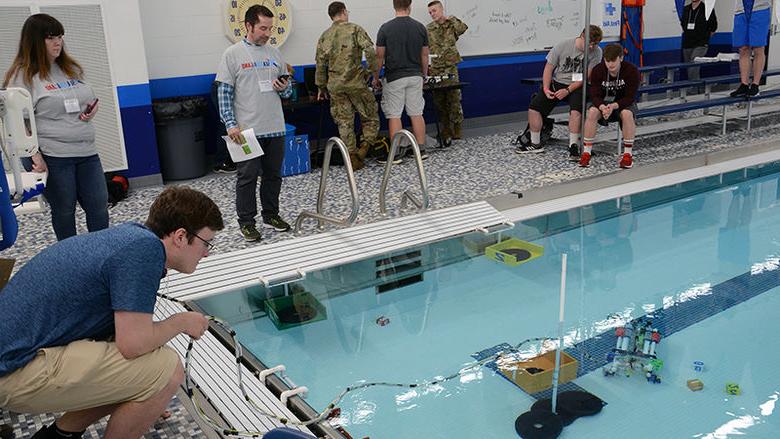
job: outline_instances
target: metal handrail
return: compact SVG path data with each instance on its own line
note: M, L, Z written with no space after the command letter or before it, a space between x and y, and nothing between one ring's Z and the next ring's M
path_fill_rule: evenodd
M427 210L430 206L430 201L428 192L427 179L424 170L420 149L415 137L407 130L400 130L393 138L387 160L379 194L380 212L383 216L387 216L386 201L386 192L392 165L401 141L404 137L408 140L414 153L421 187L422 200L420 200L408 190L404 191L401 196L401 208L406 208L406 202L409 201L415 205L418 210Z
M316 209L316 212L306 211L301 212L295 222L294 233L299 233L304 219L311 218L317 219L318 223L318 229L322 230L324 221L325 222L341 226L350 226L356 221L359 210L359 203L356 183L349 153L347 147L342 140L337 137L331 137L327 143L325 149ZM323 206L332 150L334 145L338 147L343 158L352 201L352 209L350 215L346 218L342 220L332 216L325 215L323 211Z

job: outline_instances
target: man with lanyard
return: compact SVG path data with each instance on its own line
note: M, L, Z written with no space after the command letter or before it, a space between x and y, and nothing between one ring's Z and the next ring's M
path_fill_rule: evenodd
M285 124L280 98L287 98L292 94L291 83L287 78L287 67L277 49L268 44L273 26L273 12L264 6L255 4L247 10L245 17L246 37L228 48L224 53L217 71L219 112L231 140L239 144L244 144L242 131L253 127L264 154L260 157L237 163L236 198L236 207L240 231L245 240L250 242L259 241L262 237L255 224L257 209L256 187L258 177L261 176L260 194L263 226L280 232L290 230L290 225L279 216L279 196L282 182L281 169L284 153Z
M428 4L428 11L433 21L427 25L431 57L430 76L447 76L452 79L443 80L442 84L459 82L457 64L463 60L458 51L456 44L459 38L469 28L466 24L455 16L446 16L440 0L434 0ZM441 119L442 130L441 137L446 143L451 139L462 139L462 123L464 118L461 103L461 90L456 88L447 90L433 90L433 98L437 111Z
M767 42L769 27L771 21L770 6L770 0L736 0L733 30L732 35L732 45L739 48L739 63L741 83L737 89L730 94L731 97L751 97L759 95L759 85L766 60L765 49ZM752 83L750 79L751 65L753 74ZM751 63L751 50L753 55L753 59Z
M564 100L569 103L570 110L568 123L570 136L569 158L575 162L579 157L579 149L581 116L583 76L583 63L585 47L585 29L579 37L560 42L548 53L544 70L542 89L533 97L528 109L528 118L531 140L529 144L518 146L514 151L519 154L544 152L544 147L541 143L541 133L543 125L543 119L554 109L558 102ZM602 30L597 25L589 25L589 55L588 68L591 69L601 61L602 53L601 49L598 45L603 35Z
M683 62L692 62L697 57L701 57L706 56L710 37L717 31L717 19L713 8L709 17L706 17L706 9L702 0L693 0L690 4L686 5L683 11L681 19ZM689 67L687 70L689 80L696 80L700 79L700 67Z
M632 150L636 128L635 115L638 110L636 104L636 96L640 81L640 74L638 68L633 64L623 60L623 49L621 45L612 43L604 49L604 61L593 68L590 78L589 94L592 104L587 113L583 142L584 149L579 162L580 167L589 167L593 143L597 128L597 123L605 125L611 122L618 122L622 128L624 152L619 163L620 168L628 169L633 166Z

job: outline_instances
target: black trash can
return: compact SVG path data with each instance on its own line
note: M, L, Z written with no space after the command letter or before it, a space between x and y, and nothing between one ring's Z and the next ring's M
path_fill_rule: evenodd
M154 115L161 171L164 180L181 180L201 177L207 172L206 149L204 132L205 126L204 116L207 106L206 97L199 96L169 98L156 100L152 103Z

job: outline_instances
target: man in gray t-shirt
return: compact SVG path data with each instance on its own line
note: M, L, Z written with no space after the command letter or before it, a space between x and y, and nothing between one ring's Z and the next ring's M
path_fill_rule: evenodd
M291 95L291 82L281 75L287 75L287 67L278 50L268 44L273 26L273 14L266 6L254 5L247 10L245 18L246 37L224 51L215 79L219 83L217 91L220 117L225 125L229 137L236 143L243 144L245 140L241 134L243 130L253 128L265 155L253 159L236 163L237 170L236 193L236 208L241 234L247 242L259 241L262 237L255 225L257 210L256 187L258 177L261 177L260 194L261 198L263 226L278 231L287 231L291 228L279 215L279 195L282 181L281 168L284 155L285 124L282 109L281 99Z
M577 38L563 41L557 44L547 55L541 90L533 97L528 109L528 119L530 135L530 143L522 144L515 149L517 154L543 152L544 148L541 144L541 133L544 119L561 100L566 100L570 107L569 127L570 137L569 157L573 160L579 160L579 152L582 98L583 88L583 66L585 50L585 35L584 30ZM602 31L598 26L590 25L589 34L588 73L596 65L602 61L602 51L598 45L602 38Z
M428 157L425 151L425 123L423 115L425 101L423 97L423 78L427 76L429 51L427 30L424 25L410 17L412 0L393 0L395 18L385 23L380 27L377 38L377 56L379 68L385 67L385 76L381 84L378 78L374 78L373 84L376 89L383 88L381 106L387 120L391 140L402 127L401 116L404 109L411 120L413 132L424 159Z

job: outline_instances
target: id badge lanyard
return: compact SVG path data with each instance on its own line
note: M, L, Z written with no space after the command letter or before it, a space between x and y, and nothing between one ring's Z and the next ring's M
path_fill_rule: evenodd
M689 13L689 17L687 25L687 30L694 30L695 28L696 21L700 13L703 6L699 6L701 7L696 8L695 15L693 12L693 8L691 8L691 13ZM691 15L693 15L693 20L691 20Z
M263 79L258 71L258 66L247 46L249 42L245 42L243 46L249 58L253 65L253 69L259 88L262 93L269 92L276 92L273 88L273 79L270 67L269 69L265 69L267 79ZM269 62L270 60L273 65L277 64L269 58Z

